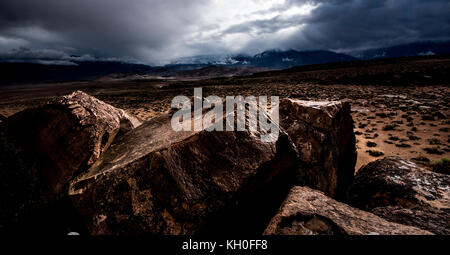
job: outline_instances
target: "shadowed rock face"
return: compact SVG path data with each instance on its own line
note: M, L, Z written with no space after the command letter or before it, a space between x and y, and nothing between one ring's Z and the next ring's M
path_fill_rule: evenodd
M357 174L353 183L348 192L348 197L349 203L364 210L370 211L390 221L396 222L413 226L428 230L437 234L450 234L450 176L448 175L431 172L419 167L413 162L397 157L388 157L370 163L360 169Z
M322 191L329 196L340 199L345 197L345 192L352 181L354 173L357 156L356 151L356 142L355 135L353 131L353 122L350 110L350 106L348 102L322 102L306 101L290 99L283 99L280 103L280 126L285 129L298 149L301 163L298 179L298 185L305 185Z
M0 125L0 231L25 231L50 232L64 225L59 220L63 221L73 216L70 201L66 199L68 182L73 178L76 173L87 170L109 146L118 132L124 133L141 124L136 119L126 114L123 110L115 108L84 93L78 91L69 95L57 98L48 104L35 108L25 110L3 120Z
M58 98L46 105L20 112L12 116L5 121L7 128L13 137L31 154L39 155L38 168L40 169L51 194L55 194L61 191L62 187L78 172L93 164L98 158L109 146L119 131L124 133L141 124L134 118L129 116L123 111L103 102L80 91L68 95Z
M149 121L116 140L111 146L87 172L77 178L71 183L70 194L73 203L83 216L91 234L137 234L141 233L170 234L222 233L239 229L243 231L262 231L288 191L297 156L297 152L285 133L281 132L277 141L272 143L260 142L260 132L173 131L170 125L170 114L164 114Z
M392 235L415 235L432 234L429 232L413 227L389 222L371 213L360 210L334 200L326 196L322 192L305 187L294 186L291 190L289 194L276 215L272 219L265 231L264 234L269 235L365 235L369 234Z

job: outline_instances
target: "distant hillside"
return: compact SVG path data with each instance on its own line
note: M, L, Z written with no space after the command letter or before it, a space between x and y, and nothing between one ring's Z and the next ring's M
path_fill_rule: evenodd
M241 66L218 66L212 65L214 66L209 66L204 68L193 70L182 71L177 73L177 77L188 77L199 78L224 77L239 76L250 75L256 73L271 70L265 67Z
M149 66L138 64L133 64L120 62L98 61L87 61L85 62L76 62L77 65L46 65L34 63L20 63L0 62L0 85L10 84L12 83L17 84L35 82L56 82L73 81L88 80L112 74L122 74L126 75L133 74L146 74L153 70L153 68Z
M336 53L335 52L318 50L316 51L300 51L290 50L286 51L272 50L270 51L266 51L260 54L256 55L248 61L248 65L263 67L266 67L274 69L284 69L296 66L300 66L325 63L353 61L357 59L348 55Z
M418 42L412 43L383 48L378 48L361 51L352 52L350 54L360 59L366 60L370 59L391 58L407 57L416 56L433 55L450 54L450 42L448 41L446 42Z

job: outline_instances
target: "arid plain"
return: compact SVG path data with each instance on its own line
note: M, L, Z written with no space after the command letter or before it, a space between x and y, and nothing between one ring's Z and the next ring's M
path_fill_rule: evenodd
M158 114L169 110L172 98L178 95L193 96L193 87L203 87L203 95L232 96L264 95L296 98L306 100L347 100L351 102L356 136L358 157L356 169L383 156L401 156L426 166L433 161L443 158L450 158L450 96L450 56L382 60L319 65L292 68L287 70L262 72L247 76L219 77L221 73L216 70L212 76L204 72L200 75L193 73L192 77L172 77L136 76L123 78L107 77L100 77L96 80L59 83L10 85L0 87L0 114L6 117L26 108L43 104L53 97L63 95L76 90L81 90L112 105L123 109L145 121Z

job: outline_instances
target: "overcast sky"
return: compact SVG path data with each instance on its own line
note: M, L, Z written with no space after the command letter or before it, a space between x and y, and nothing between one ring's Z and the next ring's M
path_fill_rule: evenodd
M341 51L378 47L423 40L446 40L450 38L450 0L245 0L0 0L0 58L7 58L69 61L76 58L88 59L97 58L136 61L151 64L165 64L177 58L195 55L226 54L245 53L252 55L271 48L304 50L317 49L325 49Z

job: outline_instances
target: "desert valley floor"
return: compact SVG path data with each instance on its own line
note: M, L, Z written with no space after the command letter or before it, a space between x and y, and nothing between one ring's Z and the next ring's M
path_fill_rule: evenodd
M7 117L23 109L45 103L49 98L66 94L76 90L81 90L112 105L123 109L143 120L147 120L160 113L169 110L172 98L178 95L193 96L193 87L203 87L203 95L231 96L264 95L296 98L304 100L349 100L351 103L357 141L358 158L356 169L380 157L397 155L413 160L418 163L426 165L430 162L445 157L450 159L450 106L450 57L424 57L420 58L393 60L382 60L341 64L331 64L293 68L288 70L266 72L240 77L211 77L191 78L135 77L121 78L103 77L93 81L39 84L28 84L0 86L0 114Z

